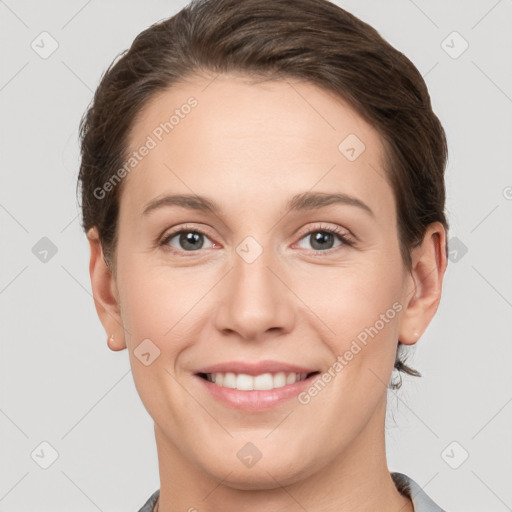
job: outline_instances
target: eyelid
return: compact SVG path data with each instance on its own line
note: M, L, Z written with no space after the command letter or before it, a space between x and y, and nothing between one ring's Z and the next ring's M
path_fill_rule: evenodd
M338 225L325 225L325 223L321 223L317 226L309 227L302 229L297 236L301 239L305 236L310 234L314 232L320 232L324 231L332 233L351 241L351 242L355 243L357 239L349 230Z
M211 239L212 237L205 228L191 225L187 224L183 224L165 231L164 230L164 234L158 237L156 241L156 245L167 245L166 242L178 234L182 232L196 232L201 234ZM190 252L199 252L197 251L187 251ZM186 251L179 251L182 252L188 252ZM215 244L215 242L211 241Z

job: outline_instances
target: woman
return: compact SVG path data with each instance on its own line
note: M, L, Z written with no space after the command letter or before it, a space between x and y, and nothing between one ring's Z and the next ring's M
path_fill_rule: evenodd
M426 85L414 65L369 26L327 0L220 0L194 2L171 18L155 24L137 36L128 52L108 68L81 123L82 159L79 180L82 195L83 225L91 247L90 272L96 308L112 350L128 349L135 384L144 406L154 420L161 486L139 512L184 510L217 511L342 511L367 510L417 512L441 510L408 475L388 472L384 432L387 389L396 385L392 371L420 375L404 362L403 348L416 343L437 311L447 261L444 174L447 155L445 132L432 110Z

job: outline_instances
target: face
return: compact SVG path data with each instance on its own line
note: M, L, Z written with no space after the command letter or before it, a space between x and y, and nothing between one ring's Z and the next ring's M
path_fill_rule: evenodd
M400 256L395 199L382 166L383 148L379 134L343 101L310 84L290 80L251 84L244 77L223 75L214 80L198 78L156 96L137 120L129 139L131 150L152 146L125 179L120 206L115 289L123 330L115 332L129 350L134 380L144 406L155 421L157 440L163 451L202 473L237 488L264 488L296 481L355 454L354 447L383 434L386 393L400 335L405 336L404 317L414 283ZM161 129L175 111L172 128Z

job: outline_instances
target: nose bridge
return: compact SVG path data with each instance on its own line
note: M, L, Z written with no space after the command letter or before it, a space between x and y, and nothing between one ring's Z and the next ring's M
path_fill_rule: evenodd
M289 330L293 321L293 305L290 300L290 294L286 287L275 274L279 274L279 268L274 268L278 259L274 257L270 244L265 248L254 238L249 236L238 245L233 260L233 269L229 274L225 292L225 299L218 314L217 321L219 329L235 331L242 337L248 339L257 339L269 329Z

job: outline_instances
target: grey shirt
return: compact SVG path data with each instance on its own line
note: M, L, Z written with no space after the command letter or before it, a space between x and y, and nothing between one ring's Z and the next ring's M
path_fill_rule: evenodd
M404 474L395 472L390 474L391 475L396 486L400 493L410 498L413 504L414 510L416 512L446 512L441 508L432 501L432 500L422 489L416 482ZM159 490L156 490L144 505L138 512L152 512L155 504L159 496Z

